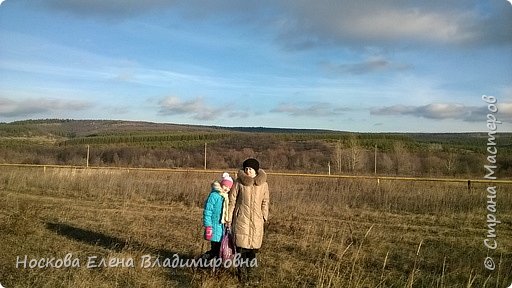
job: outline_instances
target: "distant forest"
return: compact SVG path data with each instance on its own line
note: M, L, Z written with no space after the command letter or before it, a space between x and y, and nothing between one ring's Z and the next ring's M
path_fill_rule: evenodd
M325 130L285 129L254 127L221 127L104 120L74 120L47 119L0 123L0 163L86 165L87 151L89 146L89 166L145 167L160 168L203 168L206 148L207 169L237 169L246 157L254 157L260 160L263 169L278 171L320 173L364 175L384 175L438 177L484 177L486 163L488 134L484 133L356 133ZM496 140L498 151L497 176L503 178L512 176L512 133L497 133Z

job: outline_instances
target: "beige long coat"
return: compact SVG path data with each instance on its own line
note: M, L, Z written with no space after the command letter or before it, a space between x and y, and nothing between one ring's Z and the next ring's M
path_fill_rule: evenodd
M238 177L229 194L229 208L228 221L232 221L233 232L235 236L237 247L249 249L259 249L262 243L264 230L264 222L268 219L269 207L269 194L268 185L266 181L267 177L266 173L261 169L259 169L255 178L250 177L241 170L238 173Z

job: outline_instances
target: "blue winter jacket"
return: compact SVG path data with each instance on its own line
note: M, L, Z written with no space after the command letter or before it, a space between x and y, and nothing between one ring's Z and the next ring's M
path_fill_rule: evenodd
M224 224L221 223L221 216L224 198L220 194L220 184L214 182L212 185L212 189L205 203L203 214L203 225L206 227L211 226L213 231L213 235L211 241L216 242L220 242L222 238L224 231Z

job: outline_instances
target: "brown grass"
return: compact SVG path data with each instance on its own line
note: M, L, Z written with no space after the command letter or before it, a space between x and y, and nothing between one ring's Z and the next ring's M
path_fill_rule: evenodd
M497 228L499 248L492 255L498 267L491 273L482 266L488 251L483 244L486 231L485 215L486 185L477 183L470 192L463 184L382 181L321 178L310 178L270 175L269 182L271 193L271 217L266 228L264 244L258 256L263 287L507 287L512 281L512 186L498 185L498 216L501 223ZM203 203L208 193L209 184L217 175L202 173L174 173L116 170L84 170L0 167L0 248L0 283L6 287L236 287L237 282L234 269L213 274L209 271L186 268L139 268L142 255L190 258L197 256L208 249L208 242L202 240L201 216ZM27 255L29 260L50 257L62 258L72 252L74 257L80 259L81 267L32 269L16 268L16 257ZM85 268L89 256L134 259L135 268Z

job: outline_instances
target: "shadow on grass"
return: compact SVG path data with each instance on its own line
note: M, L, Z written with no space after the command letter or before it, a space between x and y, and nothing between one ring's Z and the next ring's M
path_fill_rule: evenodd
M178 255L180 260L181 259L185 260L194 258L194 256L180 253L164 249L159 249L134 241L130 241L89 230L61 223L46 222L45 225L47 229L56 233L69 239L87 244L101 247L118 252L129 249L139 251L150 254L154 257L158 256L161 258L173 258L173 255ZM193 272L192 268L177 268L175 269L169 268L168 278L173 282L177 282L180 287L186 286L190 286L193 278Z

